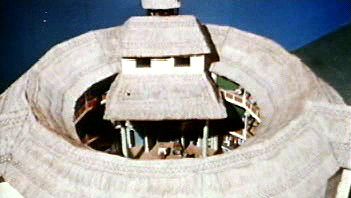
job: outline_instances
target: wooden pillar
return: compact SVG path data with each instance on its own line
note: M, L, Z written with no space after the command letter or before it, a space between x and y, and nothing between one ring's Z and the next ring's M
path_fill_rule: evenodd
M131 136L131 132L130 129L128 129L126 130L127 146L128 148L132 148Z
M116 127L117 130L119 127L121 136L122 152L123 156L128 158L129 156L127 143L126 134L126 129L124 125L123 127L123 125L119 123Z
M212 136L212 142L213 140L212 144L212 148L216 151L218 150L218 136L214 136L213 138Z
M196 144L197 147L201 147L202 145L202 138L200 137L198 137Z
M242 102L244 106L246 106L247 96L246 90L244 89L243 95L242 100L243 98Z
M217 75L215 73L211 73L211 77L213 80L213 81L217 83Z
M183 148L185 148L185 139L183 135L182 134L180 141Z
M126 121L126 132L127 144L128 148L132 148L133 144L132 146L131 135L132 126L131 123L128 121Z
M207 147L208 136L209 130L208 126L209 124L208 120L207 120L205 125L203 129L202 145L202 157L207 157L207 151L208 149L207 150L208 145Z
M148 137L145 133L144 140L144 149L145 147L144 152L149 152L150 151L149 146L149 142Z

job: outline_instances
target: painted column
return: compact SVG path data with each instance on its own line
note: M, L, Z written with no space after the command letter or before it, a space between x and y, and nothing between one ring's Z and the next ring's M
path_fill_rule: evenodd
M128 129L126 130L127 142L127 146L128 148L132 148L131 137L131 133L130 129Z
M149 146L149 142L148 137L146 134L144 137L144 144L145 152L149 152L150 151Z
M217 75L215 73L211 73L211 77L214 81L215 82L217 83Z
M212 148L216 151L218 150L218 136L214 136L212 142L213 140L212 144Z
M125 126L121 126L121 136L122 148L122 152L125 157L129 157L128 154L128 149L126 135L126 130Z
M181 137L180 141L183 148L185 148L185 140L184 136L181 136Z
M131 135L132 126L131 123L128 121L126 121L126 131L127 135L126 133L127 139L127 144L128 148L132 148L133 144L132 146Z
M197 147L201 147L202 145L202 138L200 137L198 137L196 145Z
M202 145L202 157L207 157L207 149L208 151L207 146L208 136L209 130L208 126L209 124L208 120L207 120L205 125L203 129Z

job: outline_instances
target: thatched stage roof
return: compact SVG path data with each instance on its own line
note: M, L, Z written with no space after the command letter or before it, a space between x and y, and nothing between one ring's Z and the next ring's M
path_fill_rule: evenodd
M226 110L221 99L209 81L205 74L191 75L128 75L122 74L116 78L107 96L107 101L105 114L104 118L110 120L116 121L125 120L174 120L197 119L222 119L227 117Z
M211 52L198 22L194 16L182 15L184 16L165 16L131 17L124 25L122 34L120 38L121 54L124 57L158 57L186 55L207 54Z

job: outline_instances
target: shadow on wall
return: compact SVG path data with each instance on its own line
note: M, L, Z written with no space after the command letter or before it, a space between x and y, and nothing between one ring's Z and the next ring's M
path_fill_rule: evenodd
M293 52L296 55L307 65L320 77L336 89L343 98L348 105L351 105L351 25L349 25L344 27L340 30L327 36L320 39L300 49Z

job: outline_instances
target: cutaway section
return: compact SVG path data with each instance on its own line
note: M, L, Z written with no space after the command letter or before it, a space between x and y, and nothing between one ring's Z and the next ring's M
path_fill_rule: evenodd
M250 138L255 137L255 130L261 121L259 108L250 92L238 84L220 76L212 75L214 81L217 85L219 91L219 95L223 101L227 114L227 118L210 120L202 119L186 119L149 121L147 120L125 120L112 122L104 119L106 99L106 95L115 76L106 79L94 85L90 88L78 99L76 107L76 129L83 144L96 150L125 157L130 159L151 160L193 158L200 158L207 157L228 152L238 147L243 144ZM136 113L139 111L135 109Z
M105 151L111 147L113 142L117 141L118 138L114 135L114 127L111 122L102 119L105 111L106 97L107 92L116 76L117 75L113 75L93 85L85 92L82 95L77 101L75 108L75 116L74 121L76 128L78 134L82 143L96 150Z

